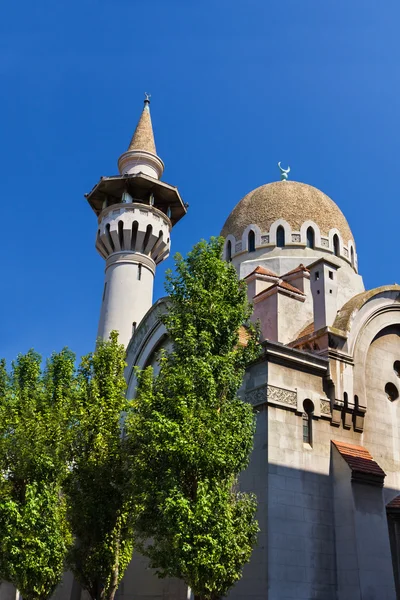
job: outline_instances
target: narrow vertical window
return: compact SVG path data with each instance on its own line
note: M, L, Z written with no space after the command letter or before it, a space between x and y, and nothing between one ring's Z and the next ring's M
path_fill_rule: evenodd
M139 263L138 266L138 276L137 274L138 280L141 280L142 270L142 264Z
M132 335L134 334L136 330L137 324L138 323L134 322L132 324Z
M339 256L340 254L339 238L338 237L336 233L333 237L333 247L335 256Z
M230 240L229 240L226 245L226 260L227 262L231 262L232 258L232 244Z
M118 234L119 240L120 250L123 250L124 249L124 245L123 226L123 222L121 219L118 223Z
M248 251L250 252L254 252L256 248L255 247L255 234L253 230L250 230L249 234L248 235Z
M313 437L312 426L312 421L314 410L314 406L311 400L307 399L303 403L303 413L302 417L303 421L303 443L307 444L312 446Z
M104 302L106 295L107 286L107 282L105 282L104 287L102 301Z
M351 264L354 269L355 267L355 259L354 250L352 246L351 249Z
M307 229L306 236L306 244L308 248L312 248L313 249L315 245L315 235L314 231L312 227L310 227Z
M281 226L280 225L277 229L276 236L276 243L277 247L284 247L285 245L285 232L283 227Z

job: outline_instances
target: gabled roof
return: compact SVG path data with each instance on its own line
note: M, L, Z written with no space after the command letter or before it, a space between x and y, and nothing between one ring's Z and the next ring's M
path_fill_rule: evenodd
M281 276L283 278L296 273L304 272L308 273L310 272L309 269L302 264L301 263L298 267L288 272Z
M275 273L263 267L259 266L257 266L251 273L247 275L244 279L246 279L253 275L260 274L258 275L263 275L279 279L279 276Z
M352 480L365 481L363 482L383 486L383 482L386 475L383 470L373 458L367 449L361 446L339 441L332 440L332 442L342 457L346 461L352 472Z
M288 283L287 282L280 279L280 280L275 283L271 286L270 287L263 290L254 296L254 298L256 298L267 292L269 292L273 290L275 290L279 291L280 289L285 291L289 291L290 292L295 293L301 296L305 296L305 295L302 291Z

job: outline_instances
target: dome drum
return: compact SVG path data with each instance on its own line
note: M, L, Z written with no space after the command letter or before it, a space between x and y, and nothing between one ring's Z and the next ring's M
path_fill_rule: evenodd
M234 208L225 223L221 235L226 238L225 247L225 256L229 259L235 259L263 248L267 253L277 248L308 248L321 252L334 255L350 264L357 273L357 258L352 234L344 215L333 201L321 191L309 185L292 181L282 181L264 185L247 194Z
M252 224L247 227L240 238L236 239L232 234L227 234L225 242L225 256L227 259L227 246L230 241L232 259L249 253L249 233L253 230L255 237L255 250L265 249L267 251L276 248L305 248L309 247L307 240L307 231L311 228L314 234L314 240L313 249L335 255L350 264L357 273L357 256L355 252L354 241L350 240L346 243L342 238L339 231L335 228L331 229L327 236L322 236L318 225L312 221L306 221L302 226L300 231L293 231L289 224L280 219L271 224L271 228L266 232L262 232L257 224ZM283 228L284 234L284 244L278 244L277 237L278 228ZM337 246L334 241L335 235L337 239Z

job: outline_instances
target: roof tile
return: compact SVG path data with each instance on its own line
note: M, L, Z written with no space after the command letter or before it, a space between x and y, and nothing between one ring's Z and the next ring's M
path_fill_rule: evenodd
M386 475L383 470L373 458L367 449L361 446L339 441L332 440L332 442L335 446L352 471L352 479L366 480L370 483L374 483L383 485L383 481Z

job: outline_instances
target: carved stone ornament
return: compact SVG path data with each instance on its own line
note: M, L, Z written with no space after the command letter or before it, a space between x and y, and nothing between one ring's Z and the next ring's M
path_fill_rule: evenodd
M241 251L242 249L242 242L240 241L235 244L235 253L237 253Z
M269 242L269 236L267 233L266 235L262 235L261 238L261 244L268 244Z
M320 399L320 405L321 415L326 415L331 416L331 408L330 401L326 399Z
M321 236L321 246L323 247L327 247L328 249L329 245L329 239L325 238L322 238Z
M274 403L284 404L292 407L297 408L297 393L293 391L269 385L268 388L268 401Z
M297 233L296 234L292 234L292 242L300 242L301 240L301 235Z
M254 406L263 404L267 402L267 386L266 385L256 388L245 393L245 401Z
M348 257L349 256L349 252L347 248L343 248L343 250L344 256Z

